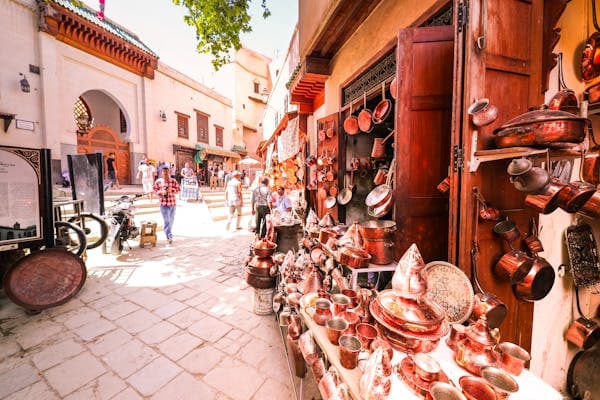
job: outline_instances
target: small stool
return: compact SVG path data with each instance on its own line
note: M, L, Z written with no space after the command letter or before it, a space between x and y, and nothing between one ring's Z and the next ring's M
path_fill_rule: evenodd
M141 224L140 234L140 238L139 247L143 247L147 244L151 244L153 248L156 246L157 238L156 231L157 223L153 221L143 221Z

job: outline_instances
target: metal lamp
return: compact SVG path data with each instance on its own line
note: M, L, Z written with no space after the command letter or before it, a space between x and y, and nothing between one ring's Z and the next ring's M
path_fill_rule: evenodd
M18 74L24 78L20 80L20 83L21 91L25 93L29 93L30 91L30 85L28 81L23 73L20 73Z

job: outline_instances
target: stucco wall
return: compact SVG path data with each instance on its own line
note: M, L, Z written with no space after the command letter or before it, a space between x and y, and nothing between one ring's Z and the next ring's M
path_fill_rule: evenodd
M569 272L563 277L557 277L554 287L548 296L535 304L534 313L532 356L531 369L549 383L558 388L564 388L565 378L570 361L578 350L564 340L564 334L570 322L578 316L575 304L573 280ZM581 93L588 87L600 80L586 83L581 80L580 71L581 50L587 38L594 30L591 18L590 2L586 0L571 0L557 25L561 30L561 37L553 52L563 52L563 71L566 84L582 101ZM540 235L546 250L542 255L556 268L561 264L568 264L568 256L564 242L564 234L569 225L575 223L575 216L559 209L551 214L540 218ZM594 316L600 304L600 296L590 294L589 290L582 290L581 295L583 311L590 317ZM545 95L546 104L558 90L558 68L553 68L549 81L549 89ZM600 240L600 221L583 219L593 227L596 240ZM600 115L590 116L595 132L600 132ZM571 180L579 180L579 160L574 160L574 168Z
M160 63L154 80L146 82L151 91L147 91L148 141L147 156L154 159L173 160L173 144L194 148L197 141L197 122L195 110L209 115L208 123L209 127L209 145L216 146L216 136L215 125L223 127L223 149L230 150L234 144L232 136L232 109L230 101L216 93L207 92L205 87L185 84L186 76ZM177 117L175 112L183 113L190 116L189 123L189 139L179 138L177 132ZM159 110L164 110L168 119L164 122L159 119Z
M40 109L41 89L41 76L29 72L29 64L39 65L37 38L35 25L34 0L0 0L0 37L2 37L2 44L0 48L0 112L8 114L16 114L15 118L28 121L33 121L35 125L34 131L18 129L14 120L5 134L3 123L0 119L0 144L12 146L25 146L35 148L43 147L44 143L43 116ZM19 82L22 78L18 73L24 73L31 87L30 93L22 93Z

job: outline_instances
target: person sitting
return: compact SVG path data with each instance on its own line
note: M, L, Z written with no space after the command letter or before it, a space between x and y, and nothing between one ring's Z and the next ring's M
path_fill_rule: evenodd
M278 197L276 201L276 208L281 212L291 212L292 210L292 206L291 201L287 195L285 193L285 188L282 186L278 186L277 191Z

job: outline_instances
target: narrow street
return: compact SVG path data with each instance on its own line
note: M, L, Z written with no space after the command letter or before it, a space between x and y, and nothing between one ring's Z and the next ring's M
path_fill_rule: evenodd
M30 316L2 295L0 302L0 399L203 399L291 399L293 392L277 323L273 315L259 316L253 313L253 289L243 280L243 261L247 254L253 236L246 230L225 232L225 221L209 222L200 219L201 203L178 203L173 244L168 245L162 232L158 232L157 247L138 248L137 241L119 257L102 254L100 248L88 251L88 278L80 293L64 305ZM247 215L242 226L247 226Z

